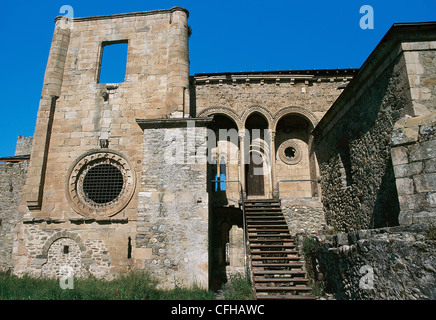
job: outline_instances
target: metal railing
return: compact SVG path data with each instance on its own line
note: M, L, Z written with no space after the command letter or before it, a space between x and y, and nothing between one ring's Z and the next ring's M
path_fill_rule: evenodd
M244 194L242 186L242 183L238 180L211 180L212 183L218 183L222 182L229 183L238 183L240 191L240 196L242 209L243 219L243 232L244 252L244 266L246 278L248 270L247 265L247 235L245 213L245 201Z

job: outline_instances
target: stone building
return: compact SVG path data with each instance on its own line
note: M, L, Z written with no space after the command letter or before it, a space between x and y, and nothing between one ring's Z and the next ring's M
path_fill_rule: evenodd
M395 25L360 69L348 69L221 73L189 75L188 11L180 7L164 10L70 19L57 17L46 70L33 141L30 161L21 168L23 181L15 199L21 203L7 209L2 205L2 218L13 216L14 222L2 226L2 246L1 265L17 274L29 273L35 276L57 277L64 266L72 267L75 276L92 276L109 279L131 270L147 270L160 280L162 287L198 285L214 289L223 273L244 270L246 262L243 201L279 199L291 234L314 233L327 224L341 230L369 228L413 222L422 215L431 216L435 207L433 150L428 146L434 142L435 24ZM100 79L102 56L106 48L127 43L127 59L124 82L102 83ZM414 148L420 149L417 157L411 155ZM2 190L9 187L2 182Z

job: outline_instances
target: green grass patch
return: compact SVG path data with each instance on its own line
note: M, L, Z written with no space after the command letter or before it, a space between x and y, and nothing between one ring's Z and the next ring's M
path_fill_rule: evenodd
M255 300L255 297L250 279L241 274L238 273L230 276L229 283L226 285L227 289L224 295L224 299L229 300Z
M157 289L158 282L154 280L146 273L132 273L111 281L99 280L94 278L80 279L74 279L72 289L62 289L59 280L34 278L27 276L19 277L8 275L0 275L0 300L215 300L214 293L194 286L190 288L176 288L172 290L161 290Z

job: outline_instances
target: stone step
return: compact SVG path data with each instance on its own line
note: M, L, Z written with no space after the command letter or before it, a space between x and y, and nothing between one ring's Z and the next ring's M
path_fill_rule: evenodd
M312 296L300 295L265 295L259 294L261 295L256 295L256 299L261 300L316 300L316 298Z
M289 268L287 267L296 268L303 267L303 263L293 262L289 262L287 263L252 263L252 266L255 267L272 267Z

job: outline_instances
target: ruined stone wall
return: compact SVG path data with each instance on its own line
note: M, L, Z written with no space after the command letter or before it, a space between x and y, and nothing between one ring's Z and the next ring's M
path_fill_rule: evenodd
M139 197L137 232L135 241L136 265L147 270L160 281L160 288L173 288L177 286L188 286L197 285L208 289L209 281L209 239L209 201L207 182L206 128L204 123L187 119L145 121L140 123L144 130L144 162Z
M407 116L399 120L395 125L391 142L392 148L392 156L401 212L399 219L401 224L424 223L433 223L436 216L436 170L435 166L436 150L436 110L436 41L427 42L403 43L402 47L405 53L413 107L415 117Z
M318 129L315 148L319 163L321 176L322 196L327 223L339 231L397 225L399 210L395 180L390 152L390 141L395 123L405 112L405 108L410 101L410 95L405 61L403 55L397 55L399 48L395 47L382 62L365 82L357 83L345 93L334 105L335 110L339 110L335 118L329 118L324 121L325 127Z
M18 253L14 256L16 273L28 273L39 276L59 276L60 261L79 267L75 270L77 276L89 274L108 279L135 266L135 241L138 206L138 194L137 181L140 181L143 168L143 132L136 122L137 118L161 118L182 115L184 106L189 104L189 73L187 11L179 6L171 9L106 16L75 18L68 21L59 16L55 21L55 29L49 55L35 130L32 153L22 202L18 210L23 216L23 222L14 234ZM101 83L99 78L103 52L110 45L121 43L128 43L125 79L118 83ZM121 185L112 196L103 200L88 198L97 185L97 179L117 179ZM90 189L84 189L87 172L103 170L88 185Z
M334 299L357 300L434 300L436 296L436 243L434 229L421 225L415 225L410 227L398 226L398 227L356 231L348 233L328 234L320 234L312 238L308 238L304 241L300 238L301 243L304 248L306 264L308 274L314 281L324 297L332 294Z
M15 253L14 246L13 231L18 223L20 223L22 215L17 211L22 197L22 190L25 182L28 165L28 161L22 161L24 162L12 163L1 163L0 166L0 273L9 271L13 269L13 253Z

